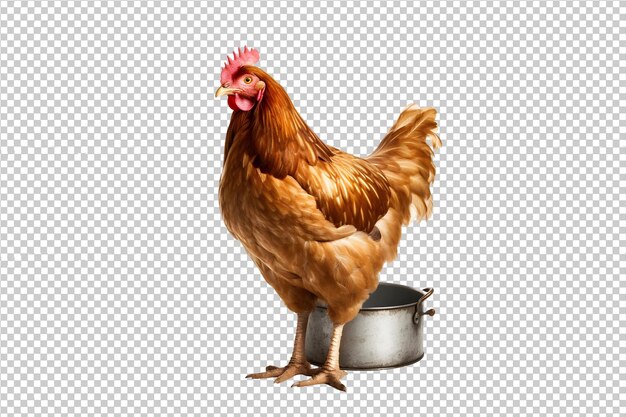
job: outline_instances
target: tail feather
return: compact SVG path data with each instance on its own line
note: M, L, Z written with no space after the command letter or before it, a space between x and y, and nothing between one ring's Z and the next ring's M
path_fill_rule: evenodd
M367 159L383 171L388 180L393 191L391 205L400 215L403 224L408 224L413 217L419 220L427 218L431 215L433 202L430 187L435 178L436 168L433 161L434 149L441 147L442 143L436 132L437 125L435 121L436 110L432 108L420 108L415 105L411 105L402 112L395 123L376 149Z

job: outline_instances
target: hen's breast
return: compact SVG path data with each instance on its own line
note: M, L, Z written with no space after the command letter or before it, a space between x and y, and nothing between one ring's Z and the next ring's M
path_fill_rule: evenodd
M231 152L225 163L223 174L220 180L219 193L219 203L222 216L228 230L239 240L245 240L254 235L254 226L259 223L259 218L264 215L263 207L265 204L254 195L259 194L252 189L258 185L247 168L246 163L247 156L243 155L239 157L235 153Z
M293 247L302 244L300 229L298 223L299 214L297 205L292 202L294 196L289 187L289 180L279 180L262 172L253 166L252 158L244 152L240 153L235 146L229 154L220 183L219 196L220 207L223 219L229 231L243 244L247 251L266 263L274 261L277 255L285 252L286 248Z

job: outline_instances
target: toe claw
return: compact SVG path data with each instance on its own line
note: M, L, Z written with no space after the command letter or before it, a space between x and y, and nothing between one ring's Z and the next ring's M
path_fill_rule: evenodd
M339 390L346 392L346 386L338 381L331 381L333 380L329 381L328 380L327 384Z

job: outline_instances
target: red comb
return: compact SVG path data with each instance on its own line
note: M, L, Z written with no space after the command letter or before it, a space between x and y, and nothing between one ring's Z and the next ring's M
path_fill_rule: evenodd
M227 55L227 61L221 73L220 81L221 85L227 82L231 82L234 75L241 66L254 64L259 61L260 56L258 51L252 48L248 49L246 45L243 49L239 48L233 52L233 58Z

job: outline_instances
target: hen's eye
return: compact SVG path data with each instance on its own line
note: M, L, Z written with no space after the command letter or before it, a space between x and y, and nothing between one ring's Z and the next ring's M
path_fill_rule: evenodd
M253 81L252 77L248 76L247 76L243 79L244 83L249 84Z

